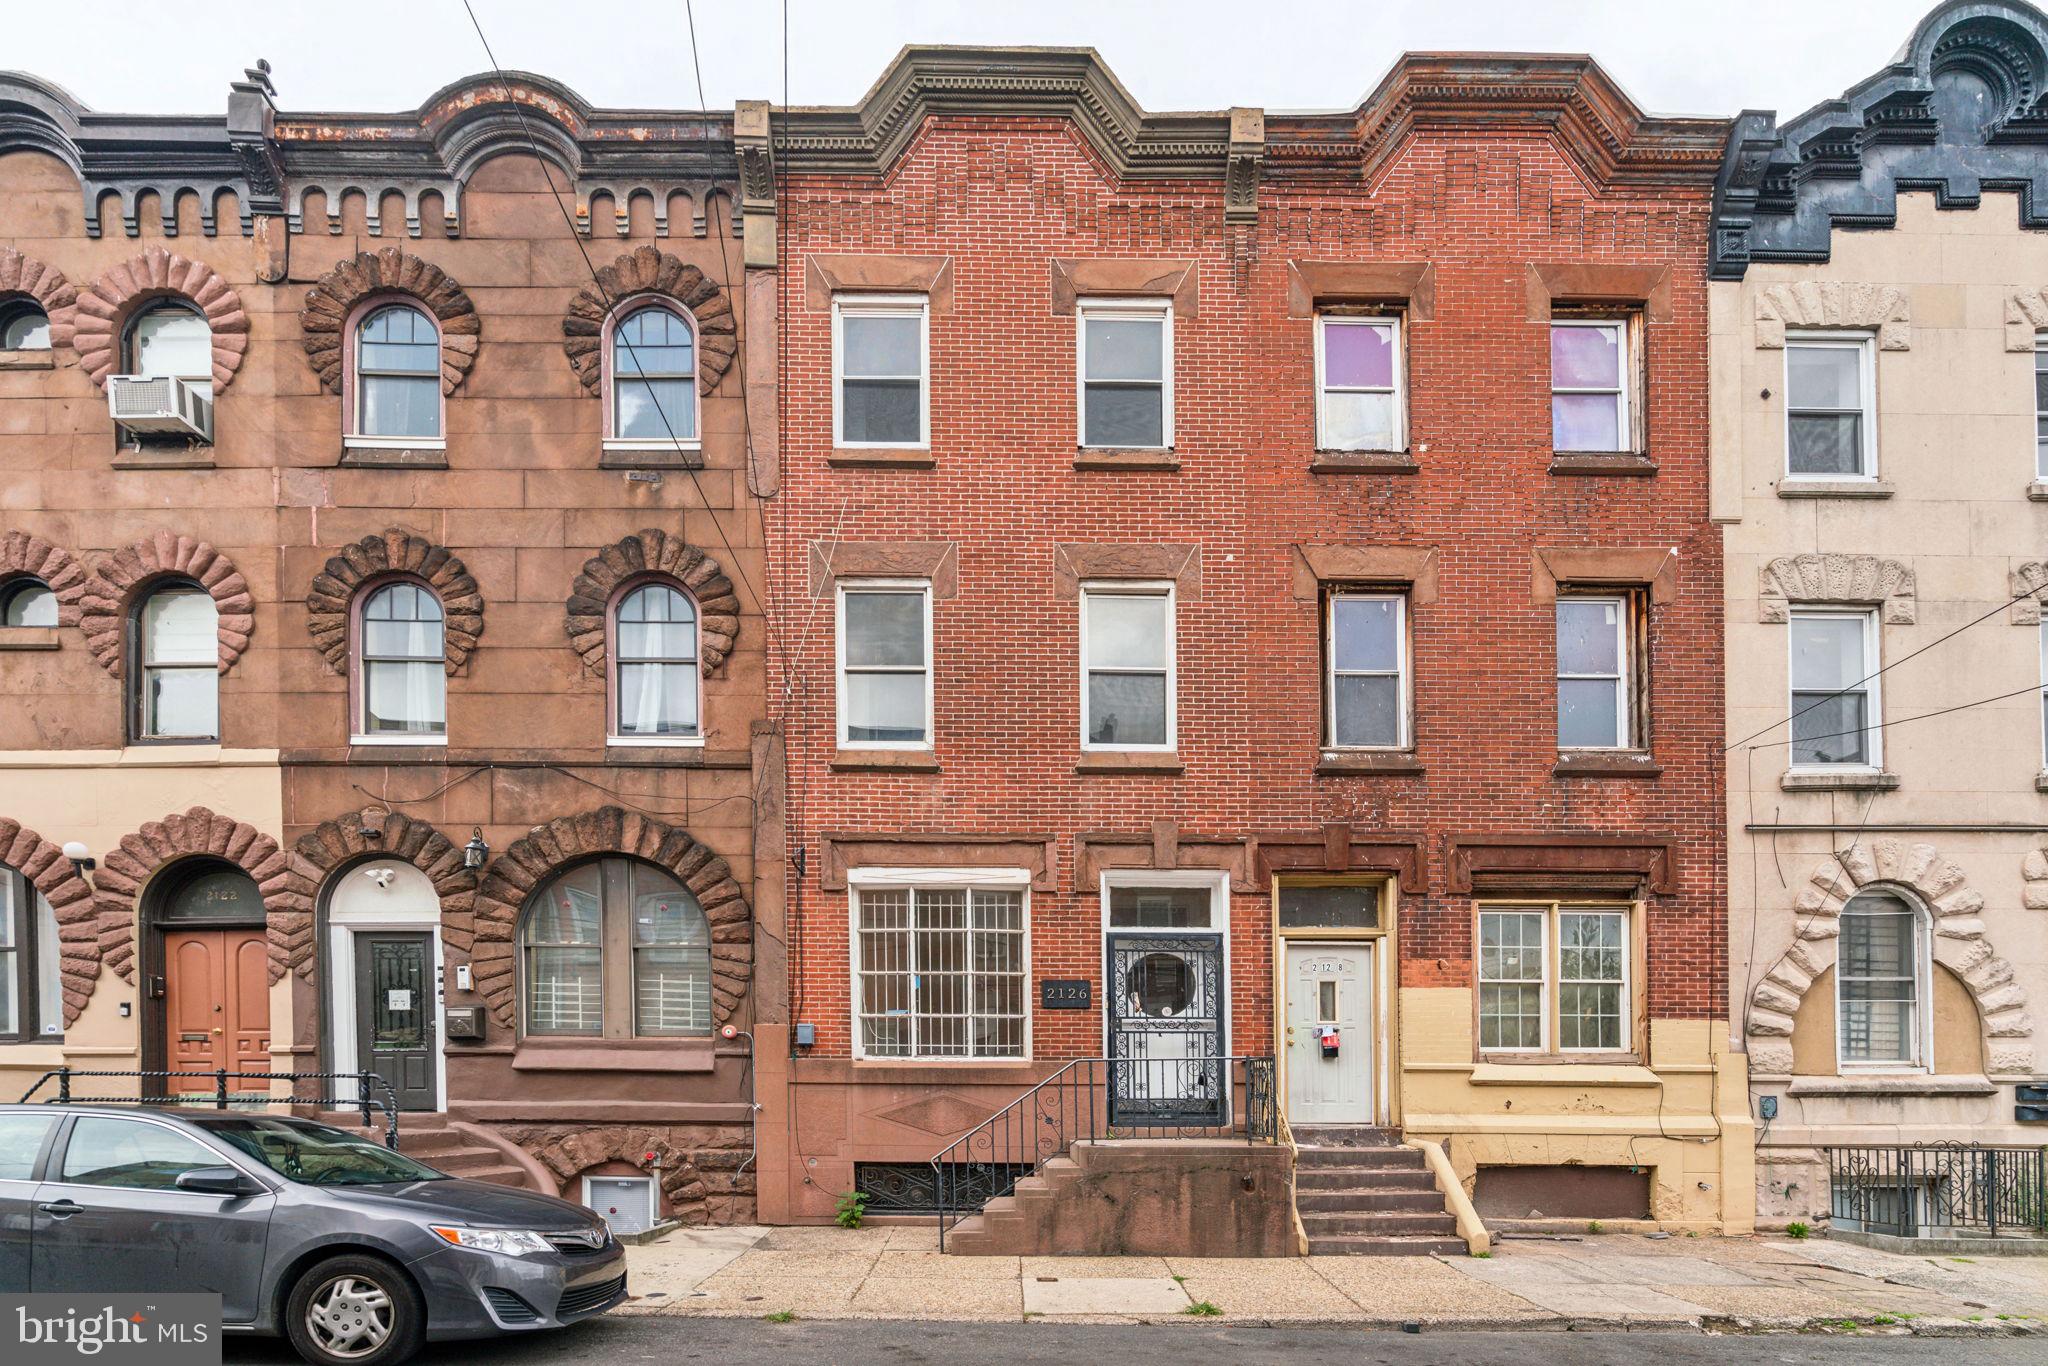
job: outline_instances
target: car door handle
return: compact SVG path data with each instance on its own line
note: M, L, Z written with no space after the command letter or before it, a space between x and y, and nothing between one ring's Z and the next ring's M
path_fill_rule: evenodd
M73 1215L84 1212L85 1207L67 1199L54 1202L43 1203L38 1206L40 1211L58 1218L67 1218Z

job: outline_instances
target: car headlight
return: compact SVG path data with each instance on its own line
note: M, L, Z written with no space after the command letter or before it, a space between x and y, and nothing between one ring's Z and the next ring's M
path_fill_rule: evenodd
M483 1229L449 1226L429 1226L431 1231L449 1244L480 1251L512 1255L550 1251L550 1245L535 1231L509 1229Z

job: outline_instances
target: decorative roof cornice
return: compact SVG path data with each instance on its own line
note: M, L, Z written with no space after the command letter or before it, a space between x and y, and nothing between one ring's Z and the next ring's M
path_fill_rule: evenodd
M1899 190L1933 190L1940 208L1975 208L1984 190L2018 192L2021 227L2048 228L2048 15L2018 0L1950 0L1925 17L1892 63L1844 93L1778 126L1775 111L1747 111L1736 120L1727 139L1716 189L1709 269L1715 279L1741 279L1751 261L1816 262L1829 259L1832 229L1893 227Z
M1726 120L1647 116L1595 60L1587 56L1448 53L1405 53L1357 109L1332 114L1267 115L1267 180L1355 174L1372 185L1413 135L1428 128L1552 134L1595 187L1707 185L1715 174L1728 125Z
M0 72L0 152L34 149L62 160L80 178L87 235L102 235L101 199L117 194L126 235L140 235L139 203L146 193L157 197L164 236L178 235L177 200L186 192L197 196L203 233L216 235L216 203L224 192L236 195L242 233L250 234L259 215L286 215L293 231L341 231L336 209L344 193L363 194L370 236L397 232L380 219L380 204L388 193L403 196L408 235L422 235L421 197L439 195L448 234L460 234L462 190L480 163L504 151L539 152L575 186L579 230L599 231L588 213L592 195L609 196L615 209L610 231L625 236L631 198L652 197L657 236L668 236L670 197L687 195L692 209L687 234L706 235L712 196L721 196L729 231L738 231L737 172L730 114L596 109L566 86L531 73L482 74L445 86L417 110L388 114L277 111L268 65L260 62L232 85L223 116L148 116L99 113L53 83L25 73ZM309 190L323 193L328 213L309 226L303 213Z
M1070 120L1117 177L1127 179L1223 179L1233 142L1229 111L1154 114L1142 109L1092 48L909 46L902 50L874 86L852 107L789 107L774 114L774 154L788 172L882 176L894 166L930 114L1058 117Z

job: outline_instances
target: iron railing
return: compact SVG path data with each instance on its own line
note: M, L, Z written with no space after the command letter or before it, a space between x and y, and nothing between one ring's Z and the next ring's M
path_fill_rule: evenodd
M1012 1193L1018 1181L1082 1141L1173 1138L1243 1139L1247 1144L1279 1141L1275 1059L1268 1055L1171 1059L1084 1058L1071 1061L933 1157L930 1164L941 1251L947 1230L995 1199Z
M1827 1147L1833 1228L1903 1237L1994 1236L2048 1233L2048 1147L2000 1147L1950 1142L1910 1145Z
M373 1126L372 1109L382 1111L386 1147L396 1151L399 1135L395 1094L386 1078L372 1071L348 1073L324 1072L245 1072L222 1069L199 1071L116 1071L82 1070L63 1067L43 1073L19 1099L28 1104L45 1085L55 1078L59 1092L42 1103L68 1104L77 1099L130 1101L147 1104L204 1104L210 1100L216 1109L225 1110L231 1105L316 1104L332 1110L359 1109L364 1128ZM181 1079L207 1080L213 1083L211 1090L174 1091L163 1087L155 1094L146 1094L148 1087L138 1086L134 1097L74 1097L71 1084L78 1079L126 1079L146 1081ZM343 1081L355 1083L354 1098L338 1098L331 1088L325 1094L309 1096L297 1093L296 1083L307 1081ZM294 1082L293 1094L284 1096L230 1089L229 1082ZM372 1096L372 1087L382 1092L382 1096Z

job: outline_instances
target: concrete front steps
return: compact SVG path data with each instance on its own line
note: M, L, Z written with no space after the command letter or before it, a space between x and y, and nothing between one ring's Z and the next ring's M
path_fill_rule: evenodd
M1311 1255L1465 1255L1468 1249L1422 1152L1401 1146L1400 1130L1378 1128L1296 1128L1295 1202Z
M398 1151L448 1175L556 1194L556 1189L537 1180L533 1161L511 1143L477 1127L451 1120L445 1113L400 1112ZM320 1121L382 1143L385 1137L382 1114L376 1114L372 1127L364 1129L359 1111L330 1111L314 1116Z

